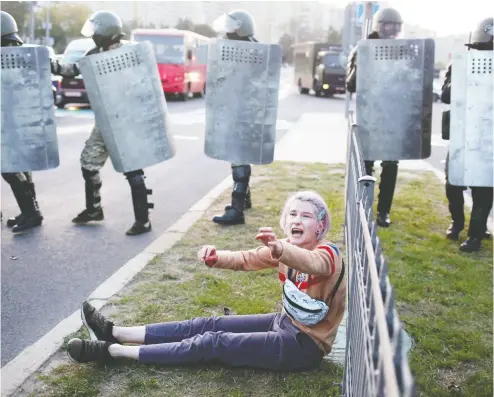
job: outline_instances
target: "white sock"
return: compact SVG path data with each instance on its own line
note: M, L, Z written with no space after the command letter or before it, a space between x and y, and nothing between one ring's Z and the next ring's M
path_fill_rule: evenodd
M126 346L118 344L111 344L108 349L110 356L111 356L115 358L121 357L122 358L128 358L136 360L138 360L139 356L139 346Z
M125 327L121 327L113 326L112 333L117 340L122 343L137 343L144 344L145 338L145 326Z

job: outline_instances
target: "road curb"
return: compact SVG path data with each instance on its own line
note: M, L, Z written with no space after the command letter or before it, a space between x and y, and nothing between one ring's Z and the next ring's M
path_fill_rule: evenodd
M171 226L142 251L127 262L92 292L88 298L96 309L101 309L109 299L123 288L152 260L158 255L163 253L180 241L187 231L203 216L205 212L222 193L232 185L231 175L229 175L188 210ZM13 393L52 356L59 350L63 343L64 338L78 330L82 325L80 310L76 311L63 320L34 344L26 348L1 369L1 395L7 397Z

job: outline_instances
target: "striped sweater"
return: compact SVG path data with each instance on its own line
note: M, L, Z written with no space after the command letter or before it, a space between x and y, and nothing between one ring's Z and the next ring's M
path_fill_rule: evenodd
M328 313L322 321L312 326L305 326L292 319L293 323L312 338L325 354L330 353L339 325L343 318L345 309L346 289L346 277L344 277L330 306L329 302L332 292L342 269L342 260L341 253L335 245L328 241L321 241L314 250L303 249L291 244L286 240L280 240L283 248L281 257L277 259L272 258L269 248L263 246L247 251L217 251L218 261L211 267L239 271L251 271L277 267L281 285L287 279L289 268L295 269L291 279L299 289L315 299L324 301L329 307Z

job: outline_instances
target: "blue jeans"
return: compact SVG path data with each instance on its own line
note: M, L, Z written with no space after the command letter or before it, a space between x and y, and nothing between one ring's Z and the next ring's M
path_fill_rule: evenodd
M205 318L196 318L192 320L146 325L145 345L141 346L139 352L139 362L150 364L175 365L184 364L218 362L234 367L247 367L286 371L300 371L318 368L324 353L311 338L295 326L285 314L276 313L257 315L240 315Z

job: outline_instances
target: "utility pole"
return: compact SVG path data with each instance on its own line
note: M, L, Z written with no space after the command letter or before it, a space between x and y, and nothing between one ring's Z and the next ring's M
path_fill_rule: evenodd
M29 40L31 44L33 44L35 40L35 15L36 1L32 1L31 3L30 1L30 27L29 32L30 32L29 36Z
M51 43L50 31L52 27L50 19L50 16L51 6L49 2L45 9L46 14L45 15L45 46L50 46L54 43Z
M362 26L362 39L366 39L369 34L371 33L372 29L373 9L374 3L370 1L371 2L365 2L364 15L364 20Z

